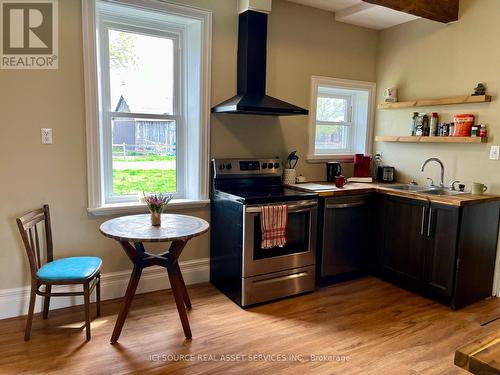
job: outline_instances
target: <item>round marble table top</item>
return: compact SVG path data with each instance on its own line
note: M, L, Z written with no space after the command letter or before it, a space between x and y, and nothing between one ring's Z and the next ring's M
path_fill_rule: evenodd
M161 226L156 227L151 225L150 214L144 214L140 215L133 215L120 217L106 221L100 227L101 234L119 241L144 242L165 242L185 240L198 236L208 231L210 225L203 219L191 216L176 214L161 214L162 219Z

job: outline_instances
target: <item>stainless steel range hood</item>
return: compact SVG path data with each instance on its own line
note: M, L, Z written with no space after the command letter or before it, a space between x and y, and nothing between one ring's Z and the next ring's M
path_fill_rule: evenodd
M251 10L247 10L239 15L238 45L237 62L237 95L227 100L212 108L212 112L217 113L225 113L284 116L287 115L308 115L308 110L296 106L270 96L266 95L266 66L267 44L267 14L260 12Z

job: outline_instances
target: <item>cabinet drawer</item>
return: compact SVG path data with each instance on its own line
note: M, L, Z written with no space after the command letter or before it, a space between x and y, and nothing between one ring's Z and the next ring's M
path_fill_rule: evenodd
M315 290L315 265L311 266L297 268L270 274L246 278L242 280L244 293L242 297L242 305L246 306L285 297Z

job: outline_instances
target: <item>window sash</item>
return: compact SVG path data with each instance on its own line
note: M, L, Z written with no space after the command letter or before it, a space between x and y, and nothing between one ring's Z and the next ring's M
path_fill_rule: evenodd
M317 104L320 98L335 99L340 99L344 101L344 121L328 121L316 119L314 143L314 153L318 155L341 155L353 153L354 143L352 115L352 106L353 100L351 95L330 94L326 93L320 93L320 88L326 86L319 86L317 92L316 102ZM347 147L343 148L331 148L319 149L317 148L316 137L319 126L341 126L347 129L346 135L347 139L346 141Z
M345 119L343 122L347 123L351 123L353 114L352 107L353 100L351 95L330 94L326 93L319 93L319 88L324 86L318 86L318 93L316 99L317 104L320 98L331 99L339 99L344 101L344 109ZM316 119L316 122L324 122L335 123L329 121ZM317 113L316 116L317 118Z
M316 120L316 126L327 125L332 125L345 126L349 126L349 127L353 126L353 123L351 122L336 122L324 121Z
M316 133L319 127L327 125L332 125L346 128L347 133L346 134L347 140L346 144L349 146L345 148L333 148L317 149L316 136L314 142L314 150L315 154L320 155L338 155L338 154L342 155L352 153L353 147L353 128L351 123L328 122L328 123L323 122L321 123L317 122L315 129Z
M104 203L121 203L137 201L137 195L115 195L113 190L112 127L112 118L124 118L159 119L174 120L176 124L176 187L175 198L181 198L185 197L186 181L186 171L185 156L186 148L182 112L183 114L182 89L182 63L181 34L169 31L147 28L140 25L131 24L130 20L125 19L121 20L119 16L108 17L102 16L98 25L101 96L101 113L100 117L101 127L101 152L103 156L101 161L104 198ZM108 35L110 29L131 33L167 38L173 41L174 74L173 91L173 115L138 113L124 113L112 111L110 83L109 48L109 40Z

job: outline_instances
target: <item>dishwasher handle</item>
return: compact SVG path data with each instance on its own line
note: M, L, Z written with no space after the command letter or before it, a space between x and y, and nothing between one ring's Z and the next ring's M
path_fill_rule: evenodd
M362 201L360 201L348 203L331 203L333 204L327 203L326 205L326 209L339 209L352 208L362 206L366 204L368 202L364 200Z

